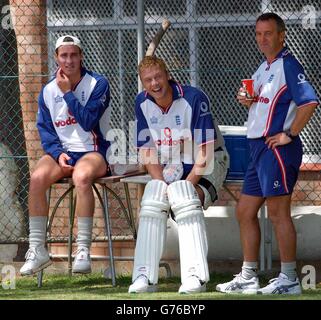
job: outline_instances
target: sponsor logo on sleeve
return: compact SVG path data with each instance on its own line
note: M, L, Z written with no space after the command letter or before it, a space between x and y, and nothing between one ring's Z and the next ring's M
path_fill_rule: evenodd
M200 117L206 116L206 115L210 114L209 107L209 105L205 102L203 102L205 101L201 102L200 106L200 110L201 112Z
M297 75L299 82L298 80L297 84L301 84L307 82L304 74L300 73L299 75L298 73L298 77Z

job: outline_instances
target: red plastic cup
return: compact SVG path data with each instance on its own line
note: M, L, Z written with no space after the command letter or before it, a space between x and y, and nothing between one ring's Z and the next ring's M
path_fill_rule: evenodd
M241 80L242 84L242 87L244 90L246 94L246 99L253 99L254 97L254 80L252 79L243 79Z

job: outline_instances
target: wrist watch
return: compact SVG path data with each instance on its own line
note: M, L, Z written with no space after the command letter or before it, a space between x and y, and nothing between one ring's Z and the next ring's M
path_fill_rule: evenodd
M292 135L290 131L286 131L285 134L292 140L293 140L298 136Z

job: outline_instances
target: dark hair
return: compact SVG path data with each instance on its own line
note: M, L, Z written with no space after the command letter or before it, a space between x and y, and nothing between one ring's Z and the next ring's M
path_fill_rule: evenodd
M67 36L65 36L63 40L63 42L73 42L74 41L71 37Z
M278 15L274 13L270 12L260 15L257 19L256 21L256 25L258 21L262 21L273 20L276 22L277 26L278 32L281 32L286 31L286 27L284 22L282 18Z

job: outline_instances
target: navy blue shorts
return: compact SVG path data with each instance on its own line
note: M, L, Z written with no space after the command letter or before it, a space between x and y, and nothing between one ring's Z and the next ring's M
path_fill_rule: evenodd
M268 148L265 142L265 138L253 139L249 139L250 155L249 165L245 175L242 193L253 196L266 197L291 194L296 183L303 155L301 139L297 136L292 142L286 145L276 147L274 150Z

